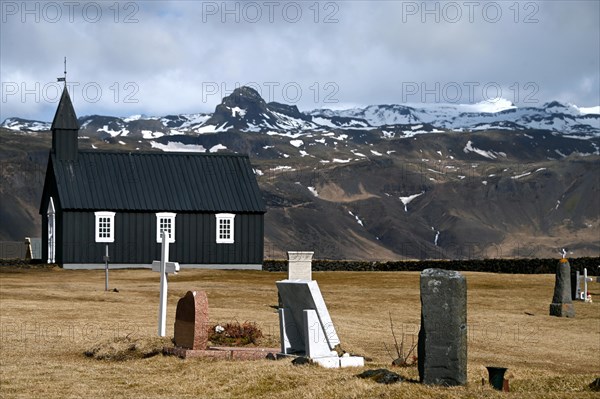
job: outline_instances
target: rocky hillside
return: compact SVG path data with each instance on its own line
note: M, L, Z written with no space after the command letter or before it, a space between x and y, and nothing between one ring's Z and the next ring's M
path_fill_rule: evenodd
M341 111L321 110L303 113L293 106L265 102L253 89L243 87L224 99L213 114L177 115L154 118L81 117L80 148L137 151L191 151L206 152L229 151L249 154L267 203L265 256L280 259L288 249L314 250L319 258L368 260L509 257L555 257L564 247L575 256L600 256L600 140L599 115L574 106L550 103L538 108L519 109L508 103L466 106L419 108L393 105ZM23 121L11 117L0 131L0 240L21 240L25 235L39 236L41 229L37 212L51 135L40 122Z

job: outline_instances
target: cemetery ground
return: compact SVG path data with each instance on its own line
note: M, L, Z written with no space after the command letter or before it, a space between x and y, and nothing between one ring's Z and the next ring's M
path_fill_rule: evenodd
M391 314L396 336L409 344L416 338L420 321L419 272L314 272L344 349L367 358L365 368L327 369L316 366L293 366L289 360L217 361L202 359L182 359L161 355L124 361L100 360L83 356L86 350L115 338L128 338L159 348L170 339L158 340L157 333L159 275L149 270L115 270L110 272L110 286L119 292L104 292L104 271L72 271L49 267L29 269L2 267L0 271L0 397L145 397L276 398L488 398L590 398L599 396L586 387L600 375L600 283L590 283L589 290L595 302L591 304L575 302L575 319L552 317L548 314L554 286L554 275L513 275L465 272L468 289L468 386L452 388L430 387L417 384L417 367L394 367L384 345L394 351L389 319ZM253 321L259 324L266 336L262 346L278 346L279 335L275 281L285 279L287 274L255 271L218 271L186 269L169 278L167 336L172 338L176 301L189 290L204 290L208 293L210 321L217 323ZM487 379L486 365L508 367L511 393L502 393L482 384L482 378ZM361 371L386 367L409 381L386 386L356 378Z

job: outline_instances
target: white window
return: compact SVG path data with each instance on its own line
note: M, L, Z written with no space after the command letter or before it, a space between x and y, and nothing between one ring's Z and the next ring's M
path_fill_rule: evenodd
M222 243L229 244L234 243L234 222L235 214L223 213L219 214L216 214L216 243Z
M164 230L167 234L167 240L172 243L175 242L175 222L176 214L174 213L162 212L160 213L156 213L157 221L156 237L157 243L161 243L161 232Z
M114 220L115 212L95 212L95 242L103 242L110 243L114 242Z

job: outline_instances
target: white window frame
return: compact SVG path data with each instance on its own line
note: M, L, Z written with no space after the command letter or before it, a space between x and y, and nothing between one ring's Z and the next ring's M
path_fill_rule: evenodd
M101 211L97 211L99 212L95 212L95 241L99 243L114 243L115 220L114 222L115 212ZM100 236L100 223L101 219L105 219L108 218L109 229L109 233L108 237Z
M235 235L235 214L226 213L215 214L216 218L216 244L233 244ZM230 233L228 238L221 238L221 233L220 229L222 221L229 221L230 229Z
M176 219L176 213L168 212L161 212L156 214L156 243L162 243L161 236L161 231L160 227L161 223L161 219L170 221L171 228L169 233L167 237L167 242L174 243L175 241L176 227L175 223Z

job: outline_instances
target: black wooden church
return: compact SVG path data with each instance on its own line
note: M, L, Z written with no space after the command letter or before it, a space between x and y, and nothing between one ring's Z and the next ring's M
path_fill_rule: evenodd
M79 126L68 91L65 87L52 124L52 143L41 202L43 259L67 268L94 268L103 266L106 245L108 245L111 267L150 267L152 261L160 259L160 231L165 230L170 241L170 260L178 262L184 267L245 268L262 268L265 206L248 157L244 155L146 152L86 151L78 150L78 134Z

